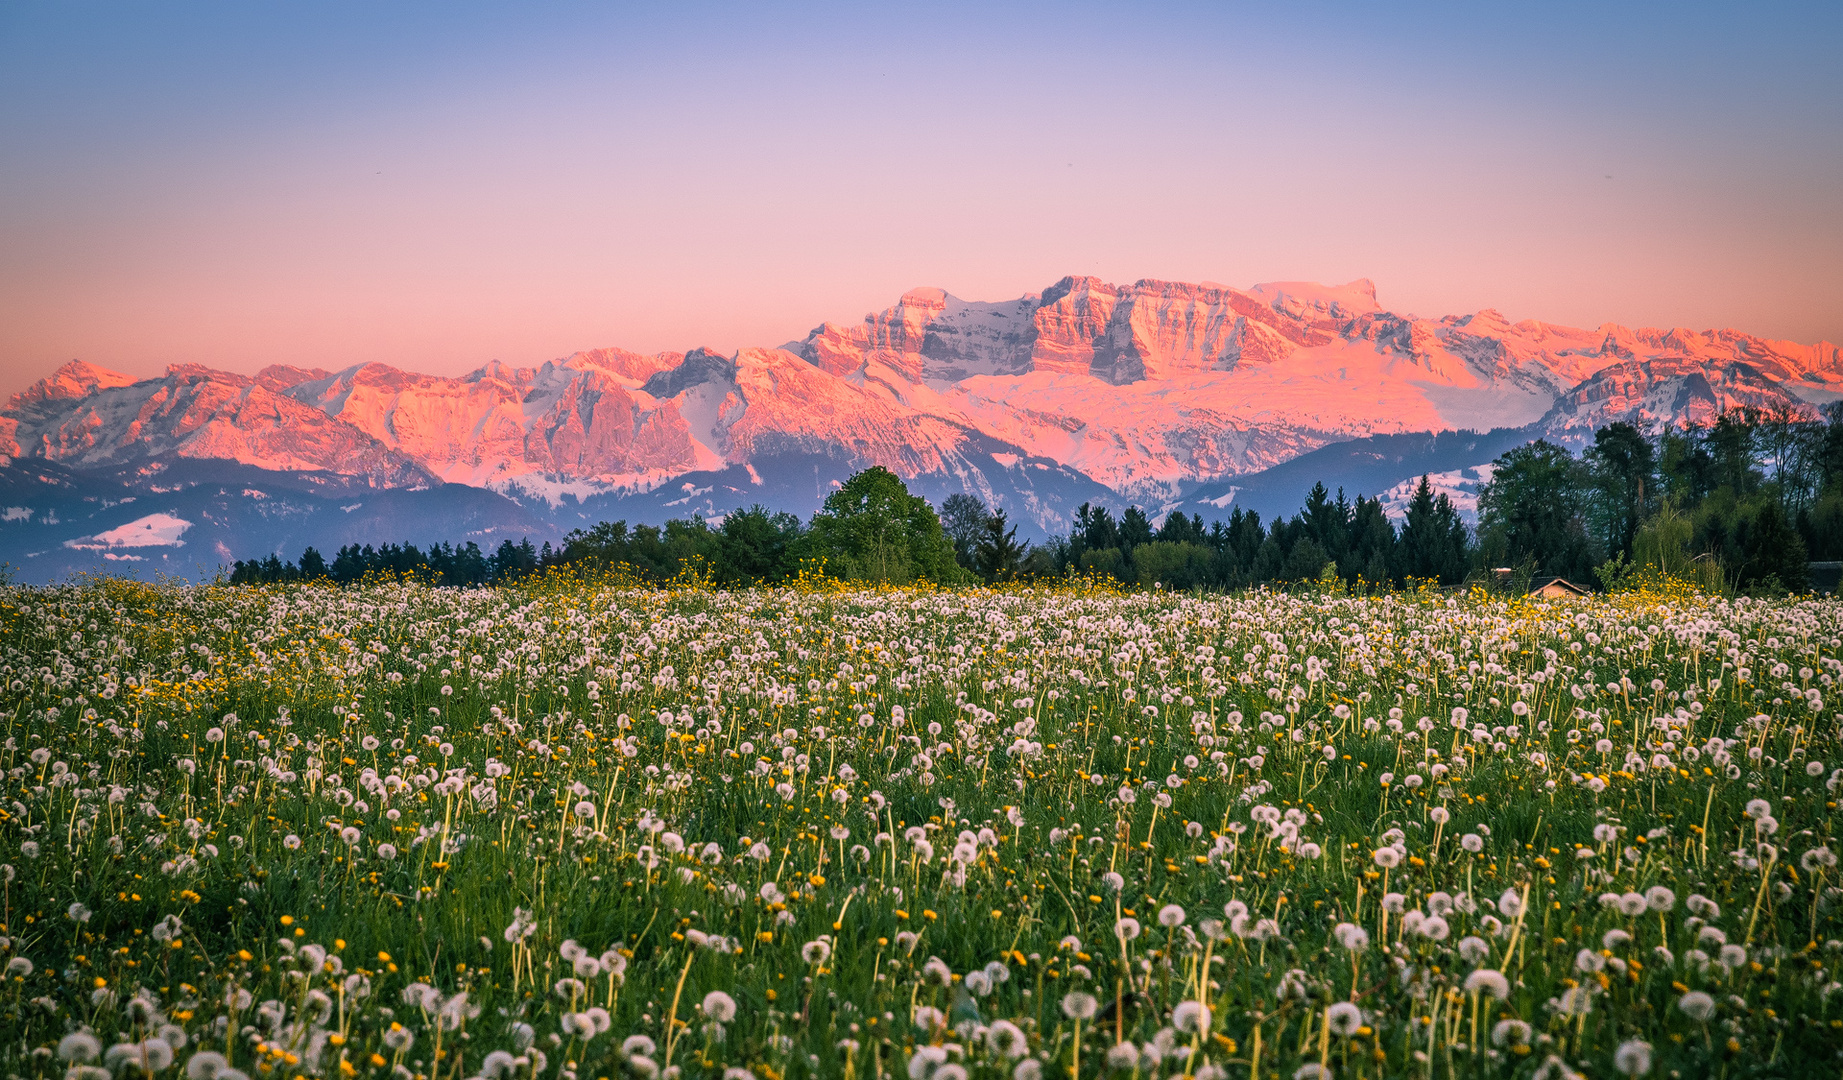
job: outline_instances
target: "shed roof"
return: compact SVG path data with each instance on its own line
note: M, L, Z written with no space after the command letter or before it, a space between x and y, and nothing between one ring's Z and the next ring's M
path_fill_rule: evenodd
M1549 595L1558 595L1562 594L1584 596L1588 595L1588 590L1574 584L1563 578L1555 577L1539 584L1533 583L1530 592L1534 594Z

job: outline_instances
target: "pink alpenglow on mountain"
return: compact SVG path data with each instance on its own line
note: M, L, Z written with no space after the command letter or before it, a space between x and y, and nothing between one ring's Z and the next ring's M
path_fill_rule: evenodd
M253 378L191 365L175 365L159 378L134 381L75 362L10 401L0 433L0 453L83 467L109 466L171 458L226 460L273 471L319 471L362 477L375 486L409 486L430 481L429 474L411 458L391 451L368 434Z
M903 476L1013 504L1021 519L1057 527L1068 510L1031 494L1047 476L1154 506L1196 486L1259 471L1333 442L1400 433L1513 428L1577 443L1605 423L1698 424L1742 404L1804 415L1843 395L1843 354L1836 345L1769 341L1734 330L1580 329L1510 319L1493 310L1431 319L1385 310L1367 279L1335 287L1295 281L1236 287L1143 280L1124 286L1070 276L1035 294L1000 302L963 301L940 289L920 288L856 323L827 323L782 348L747 348L728 358L704 350L648 355L601 347L528 369L493 363L460 378L423 375L373 363L336 372L276 366L249 377L184 364L142 381L74 361L11 400L0 417L0 455L80 469L153 468L178 460L232 462L280 473L313 474L376 490L420 489L445 482L559 501L662 490L689 477L739 475L758 485L765 462L834 460L854 468L881 464ZM817 467L804 464L820 497L829 482Z

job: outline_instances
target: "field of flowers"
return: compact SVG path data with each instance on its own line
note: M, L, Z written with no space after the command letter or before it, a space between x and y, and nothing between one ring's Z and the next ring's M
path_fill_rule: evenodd
M368 1077L431 1080L652 1077L965 1077L1816 1076L1843 1068L1837 819L1841 604L1643 596L1564 603L1426 594L1199 596L1066 590L649 590L551 579L509 589L168 586L116 581L0 591L0 889L0 1066L9 1076Z

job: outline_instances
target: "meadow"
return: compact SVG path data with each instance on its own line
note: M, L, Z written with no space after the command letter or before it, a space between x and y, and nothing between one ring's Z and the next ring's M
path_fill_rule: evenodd
M1529 1077L1834 1075L1843 1064L1837 820L1841 604L1639 592L1570 602L1428 592L1203 595L1080 589L851 589L819 583L755 590L620 587L553 576L503 588L163 585L110 580L0 591L0 888L0 1068L20 1078L372 1076L391 1080L865 1077Z

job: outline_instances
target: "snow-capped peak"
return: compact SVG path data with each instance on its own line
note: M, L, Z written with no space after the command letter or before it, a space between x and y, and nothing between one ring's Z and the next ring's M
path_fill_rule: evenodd
M61 366L49 376L11 398L7 406L7 412L53 402L81 399L101 389L131 385L135 380L129 376L78 360L73 360Z
M1313 282L1291 281L1255 284L1250 291L1271 303L1275 309L1296 317L1306 317L1307 312L1338 318L1353 318L1381 311L1373 281L1367 278L1360 278L1340 286L1329 286Z

